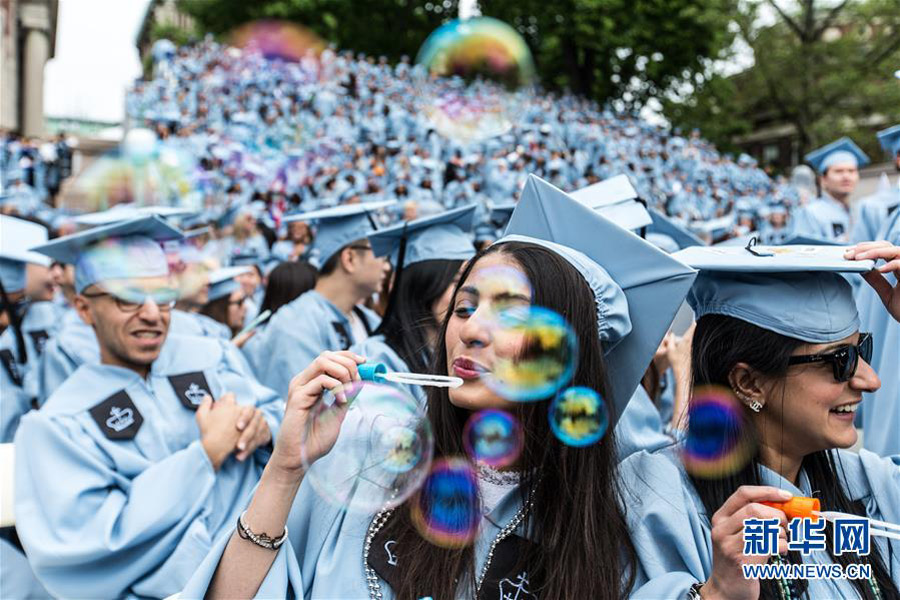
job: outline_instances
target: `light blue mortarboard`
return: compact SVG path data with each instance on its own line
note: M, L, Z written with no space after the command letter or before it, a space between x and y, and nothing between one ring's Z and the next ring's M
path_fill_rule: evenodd
M648 229L648 240L650 233L661 234L667 236L672 239L677 246L677 249L683 249L692 246L705 246L706 244L698 237L659 212L651 208L647 210L651 218L652 222Z
M698 319L706 314L718 314L733 317L788 337L811 343L828 343L840 340L857 331L860 324L851 286L838 272L863 272L873 268L873 261L848 261L843 259L844 248L829 246L753 247L762 254L772 250L772 256L758 256L743 248L690 248L677 253L675 257L702 271L687 298Z
M26 262L48 266L51 261L45 256L30 250L47 242L48 236L47 229L39 224L5 215L0 215L0 281L5 291L12 292L24 290L26 281Z
M612 399L611 421L615 422L622 413L674 318L696 275L694 271L631 232L613 223L540 178L530 175L504 235L498 243L517 241L535 243L556 252L582 275L594 294L599 320L599 335L604 344Z
M75 216L73 220L78 224L92 227L112 224L153 215L168 218L182 217L196 214L197 211L187 208L164 206L137 206L130 204L116 205L108 210Z
M844 137L805 155L804 160L811 165L816 172L822 174L831 166L841 163L849 163L858 167L867 165L870 161L866 154L848 137Z
M123 280L136 278L165 276L169 274L168 262L160 242L182 239L181 231L157 216L153 215L118 223L94 228L56 239L33 249L61 263L75 264L75 292L80 293L90 285L108 280Z
M899 124L880 131L876 134L882 148L894 158L900 153L900 124Z
M212 271L209 276L209 286L208 301L213 301L229 295L240 288L240 284L235 279L237 276L250 271L250 268L246 266L238 266L236 267L225 267Z
M571 197L589 207L613 222L629 230L638 230L651 224L652 220L645 206L638 200L639 196L627 175L621 174L569 193Z
M363 239L377 229L371 217L370 212L392 205L394 201L381 201L377 202L348 204L283 217L284 222L301 221L316 221L316 229L312 248L317 252L317 267L321 268L332 256L350 243Z
M391 255L391 262L397 267L398 252L403 240L407 239L404 254L404 266L428 260L467 260L476 255L470 232L473 226L476 204L448 211L438 215L418 219L380 230L368 236L376 256Z

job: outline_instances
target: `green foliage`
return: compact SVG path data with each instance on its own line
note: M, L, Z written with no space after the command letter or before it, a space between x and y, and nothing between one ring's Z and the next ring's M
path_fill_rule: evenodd
M881 156L872 130L900 121L900 85L891 75L900 63L900 0L806 0L790 3L791 10L780 9L789 3L756 0L743 3L734 20L741 38L754 51L755 65L729 78L713 76L701 85L683 102L671 101L665 102L665 112L673 124L702 127L705 135L718 144L725 144L728 137L774 122L788 123L796 129L800 154L843 135L849 135L873 157ZM759 10L766 3L778 16L774 24L760 27Z
M707 62L731 43L732 35L726 26L737 0L560 0L550 3L543 0L480 0L481 13L507 21L522 33L534 54L543 86L553 90L569 89L602 102L615 99L624 108L634 108L705 71ZM287 19L304 25L339 47L376 56L384 55L393 61L406 54L413 59L428 33L458 13L458 0L252 0L179 0L178 6L193 17L202 29L221 35L246 22L261 18Z

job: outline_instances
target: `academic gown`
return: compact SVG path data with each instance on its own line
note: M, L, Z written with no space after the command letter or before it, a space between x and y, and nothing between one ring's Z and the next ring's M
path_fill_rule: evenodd
M410 368L400 357L393 348L386 343L383 335L377 335L368 338L359 343L353 345L349 350L367 358L367 363L383 363L387 368L388 372L411 372ZM426 401L426 391L421 386L388 382L387 385L399 387L409 394L423 405Z
M40 411L33 411L23 418L16 436L16 512L18 533L36 574L51 593L66 597L165 597L179 591L210 548L217 534L231 528L256 484L270 451L263 447L244 463L230 456L218 472L214 471L201 443L194 411L206 393L217 399L230 390L239 404L260 407L275 439L285 404L275 393L255 382L234 347L219 340L170 334L146 381L129 369L103 364L83 364L47 401Z
M250 350L261 354L251 356L249 361L258 367L257 375L262 383L286 398L291 379L303 370L323 351L345 350L361 340L354 339L350 321L336 306L315 290L310 290L280 308L269 321L265 330L259 333L262 341L253 345ZM361 306L356 306L356 313L366 325L371 334L378 326L381 320L373 311Z
M867 241L877 240L880 232L889 216L900 207L900 191L891 190L889 194L877 194L861 199L854 208L855 219L850 236L850 242L854 244Z
M674 449L668 448L654 453L642 452L634 454L620 464L620 476L624 485L629 529L637 554L636 581L629 599L684 599L693 583L706 581L712 574L713 553L710 520ZM851 499L861 501L869 517L896 523L900 522L900 456L882 458L863 449L858 454L838 449L834 452L843 487ZM823 579L808 581L808 598L855 598L859 596L849 581ZM797 485L790 484L775 472L762 467L762 484L786 490L794 495L806 497L814 495L805 473L801 471ZM872 543L879 551L893 574L895 583L900 583L900 541L873 536ZM804 559L805 563L831 564L828 552L815 551Z
M873 354L871 365L881 379L881 387L873 393L866 392L860 405L864 447L882 456L900 454L900 366L900 325L887 311L876 292L865 281L856 292L856 299L861 321L860 330L873 333ZM900 245L900 211L895 211L877 237ZM897 284L896 276L890 274L885 276L893 286Z
M28 304L22 317L21 325L27 358L20 356L14 330L10 325L0 335L0 404L0 443L11 442L21 416L33 408L38 396L38 375L41 358L48 341L55 335L58 325L58 308L49 301Z
M341 510L318 497L308 481L302 481L287 521L289 538L279 550L255 597L265 599L303 598L307 599L368 598L369 593L363 560L365 539L374 515ZM504 572L503 565L509 567L515 560L504 560L511 543L525 541L528 536L520 524L512 536L498 544L482 589L487 598L499 600L504 592L515 598L516 584L528 589L528 572ZM520 509L521 503L517 488L513 488L483 520L475 542L475 572L480 574L492 542ZM369 551L369 564L375 569L383 599L390 600L396 597L388 582L403 566L404 552L390 540L376 535ZM215 543L209 554L191 578L180 597L184 600L204 597L232 532L227 530ZM458 597L474 597L474 591L462 592Z
M625 460L629 455L642 450L653 451L671 445L675 440L665 433L665 424L662 420L660 412L653 403L643 386L639 385L632 396L615 427L615 433L617 445L617 456L619 461Z
M793 235L802 235L830 241L841 242L847 241L850 231L850 216L844 205L827 194L824 194L793 214Z

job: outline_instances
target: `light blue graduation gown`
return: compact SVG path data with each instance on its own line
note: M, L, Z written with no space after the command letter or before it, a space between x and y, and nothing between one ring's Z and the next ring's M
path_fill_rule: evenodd
M200 401L204 388L216 399L229 390L240 404L261 408L274 438L285 406L278 396L255 381L232 345L213 339L173 335L168 338L146 381L130 370L103 364L83 364L48 400L42 408L23 417L16 438L16 504L17 530L39 580L54 594L66 597L165 597L180 590L220 533L231 528L257 482L270 451L263 447L244 463L230 457L216 473L202 447L195 417L195 402Z
M264 331L256 335L262 338L259 343L252 346L251 351L261 353L250 358L250 363L257 366L257 375L262 383L286 398L291 379L309 365L321 352L343 350L362 340L354 339L349 319L336 306L315 290L310 290L280 308L270 320ZM379 317L372 311L363 307L358 307L367 322L370 331L374 331L380 322Z
M410 372L410 368L399 356L393 348L388 345L382 335L376 335L352 346L350 350L366 358L368 363L383 363L387 368L388 372ZM426 392L421 386L388 382L388 384L402 389L424 405L426 401Z
M691 585L705 581L711 576L713 555L709 518L674 449L669 448L654 453L642 452L634 454L620 464L620 475L624 485L629 529L637 554L636 582L629 599L684 599ZM851 499L860 500L865 507L867 516L895 523L900 522L900 456L881 458L865 450L858 454L841 450L835 452L842 485ZM809 580L808 598L858 598L854 587L847 580ZM801 473L796 487L769 469L762 468L763 483L786 490L797 496L813 496L805 473ZM900 541L890 541L892 551L895 582L900 583ZM830 564L831 560L827 552L816 551L803 560L808 563ZM890 561L886 538L873 537L873 545L877 545L883 559Z
M98 363L100 359L99 348L93 328L85 323L74 308L69 308L64 311L57 333L47 342L38 367L38 401L41 405L80 365L87 362Z
M863 447L883 456L900 454L900 324L889 314L875 291L864 281L855 295L860 316L860 330L873 333L873 354L871 365L881 379L881 387L875 393L864 393L860 407L863 432ZM895 211L877 237L900 245L900 211ZM894 275L886 275L893 286L898 282Z
M232 336L230 328L226 325L217 321L206 315L178 310L173 310L171 314L170 326L170 330L179 335L192 335L212 337L226 340L230 340Z
M255 597L265 599L303 598L308 599L364 599L369 597L363 561L363 548L368 529L374 515L365 513L347 512L329 504L316 495L308 481L302 481L287 521L289 539L278 551L277 555ZM492 541L512 519L520 507L519 494L510 491L484 519L475 542L475 572L480 573ZM232 532L228 530L217 540L212 549L181 594L182 599L200 599L204 597ZM387 583L379 579L383 599L390 600L396 597ZM370 553L385 552L390 550L373 546ZM526 537L525 529L520 525L515 534ZM402 568L403 555L397 555L398 568ZM469 593L458 597L470 597L475 594Z
M794 213L792 219L793 235L800 235L838 242L844 242L848 240L850 232L850 216L844 205L828 195L824 194Z
M889 194L877 194L863 198L854 206L854 222L850 236L850 242L854 244L867 241L879 240L878 236L889 216L889 210L894 211L898 210L897 206L900 201L900 191L890 190Z
M48 341L55 335L58 324L58 307L50 302L38 302L27 305L21 324L27 359L24 363L19 353L16 337L12 328L8 326L0 335L0 390L0 442L6 443L12 441L19 419L32 408L32 402L38 399L38 374L41 357Z
M621 461L634 453L642 450L653 451L671 445L674 440L665 433L665 425L662 420L660 412L652 401L642 385L638 385L615 427L618 460Z

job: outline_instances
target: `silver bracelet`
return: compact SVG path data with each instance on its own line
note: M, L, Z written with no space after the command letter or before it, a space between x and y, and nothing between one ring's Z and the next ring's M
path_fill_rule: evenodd
M270 537L267 533L257 534L251 531L245 522L246 510L239 517L237 527L238 534L243 539L249 540L256 545L269 550L278 550L283 543L288 539L288 529L286 524L283 533L278 539Z

